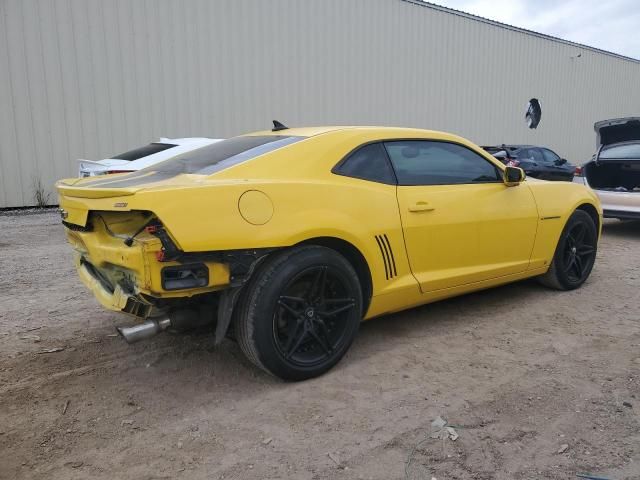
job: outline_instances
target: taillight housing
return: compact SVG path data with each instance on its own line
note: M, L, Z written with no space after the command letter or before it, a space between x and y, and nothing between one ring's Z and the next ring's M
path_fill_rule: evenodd
M145 226L143 230L159 239L162 245L162 249L156 252L156 260L159 262L166 262L175 260L182 253L174 243L168 233L164 229L161 223L158 221L157 223L153 223Z
M209 274L208 267L203 264L190 264L184 265L170 266L162 268L161 273L162 288L165 290L174 290L194 288L204 287L208 285L209 281Z
M582 177L583 175L583 167L581 166L576 166L574 173L575 176Z
M113 174L126 173L130 173L135 171L133 170L108 170L103 173L105 174Z

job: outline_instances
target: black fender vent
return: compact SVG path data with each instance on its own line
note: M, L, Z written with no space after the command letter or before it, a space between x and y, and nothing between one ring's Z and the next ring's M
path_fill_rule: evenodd
M387 235L383 234L384 235L376 235L375 238L380 250L383 260L385 271L385 275L387 280L397 276L397 273L394 255L389 241Z

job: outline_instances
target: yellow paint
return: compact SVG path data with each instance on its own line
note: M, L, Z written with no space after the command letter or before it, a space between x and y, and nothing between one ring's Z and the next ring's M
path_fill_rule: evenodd
M255 190L249 190L241 195L238 204L239 212L246 221L253 225L264 225L270 220L273 215L273 205L269 197L262 192Z
M229 266L209 261L210 281L206 288L166 292L160 286L160 269L175 262L159 263L155 256L161 247L159 240L143 231L129 248L122 239L144 223L142 212L154 212L178 247L186 253L269 247L287 247L319 237L334 237L350 243L364 256L371 273L373 296L366 318L540 274L548 268L565 221L578 206L589 204L602 216L599 200L589 189L574 183L527 180L511 186L500 183L486 184L397 187L333 174L330 170L353 149L370 141L390 139L429 139L454 142L467 146L502 170L505 166L467 140L447 133L414 129L371 127L318 127L249 134L308 136L304 140L208 176L183 174L161 181L124 188L112 186L124 175L102 178L96 183L96 179L75 179L59 181L60 206L68 212L67 222L82 226L92 217L93 232L66 231L75 250L112 279L125 278L135 287L131 295L158 298L187 297L228 287ZM394 254L397 274L387 280L384 261L374 236L386 234ZM104 304L114 304L95 283L85 281ZM104 218L112 234L95 217ZM555 215L561 218L541 220Z
M531 192L526 186L507 187L503 184L486 184L418 186L398 186L398 202L404 230L405 243L411 266L423 292L427 292L521 272L527 269L534 242L538 218L536 205ZM429 203L431 210L422 212L411 211L411 207L419 202Z
M95 295L101 303L108 308L120 310L127 301L118 297L127 296L116 291L114 298L110 298L111 294L95 279L81 262L82 257L88 261L115 285L120 280L127 279L135 287L129 294L141 298L140 293L156 298L171 298L189 296L223 288L229 284L229 273L227 265L210 262L205 262L209 269L209 283L207 287L185 291L166 291L162 289L160 271L162 267L178 265L177 262L157 262L156 255L161 249L161 241L145 232L137 236L132 246L127 248L123 240L142 225L145 220L139 213L132 213L124 216L108 212L100 212L94 215L91 232L83 232L66 229L67 239L76 251L76 267L83 282Z

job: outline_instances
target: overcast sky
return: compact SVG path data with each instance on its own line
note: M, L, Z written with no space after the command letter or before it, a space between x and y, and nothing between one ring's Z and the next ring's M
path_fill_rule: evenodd
M635 58L640 60L640 0L430 0L434 3L515 26L532 30Z

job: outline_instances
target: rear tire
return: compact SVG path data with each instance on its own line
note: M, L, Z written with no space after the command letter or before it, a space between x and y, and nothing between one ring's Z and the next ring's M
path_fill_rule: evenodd
M538 278L539 282L547 287L559 290L571 290L580 287L589 276L593 267L597 251L598 234L596 225L590 215L581 210L576 210L570 217L565 226L561 235L549 270L543 275Z
M271 374L286 380L299 381L319 376L333 367L344 355L356 336L362 315L362 293L357 275L350 263L338 253L328 248L309 245L294 248L277 253L268 258L252 278L239 302L234 316L235 332L242 351L253 364Z

